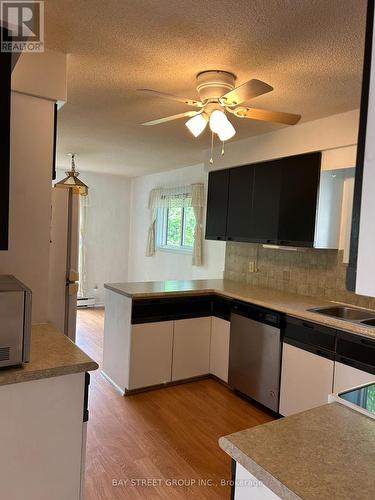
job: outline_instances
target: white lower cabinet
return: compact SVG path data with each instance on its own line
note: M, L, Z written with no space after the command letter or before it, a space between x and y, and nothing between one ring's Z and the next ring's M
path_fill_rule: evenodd
M173 356L172 365L172 380L174 381L186 379L197 376L208 374L210 370L210 348L211 326L211 317L203 317L180 320L175 320L174 325Z
M0 434L1 450L0 457L1 499L12 500L24 499L37 500L83 500L84 480L83 457L86 445L86 425L83 421L85 373L77 373L0 386Z
M237 461L236 465L235 484L234 496L234 500L276 500L280 498L241 465Z
M322 405L328 402L328 396L332 393L333 385L334 361L288 344L284 342L283 347L279 413L284 416L288 416L303 411Z
M132 390L185 379L212 373L224 381L228 382L229 348L230 322L216 317L202 317L181 320L146 323L132 325L131 332L129 383L126 388Z
M333 391L334 393L345 391L357 386L369 383L375 381L375 375L344 364L339 362L335 362L334 381L334 387Z
M225 320L217 317L212 317L210 354L210 373L214 375L227 383L228 381L229 357L230 333L230 321Z
M163 322L147 323L132 325L132 329L130 353L130 363L129 386L129 390L161 384L171 381L171 373L174 321L161 321Z

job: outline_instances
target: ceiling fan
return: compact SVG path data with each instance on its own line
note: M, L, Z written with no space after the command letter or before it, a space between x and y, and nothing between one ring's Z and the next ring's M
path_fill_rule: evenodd
M233 137L236 131L226 114L231 114L238 118L243 118L280 123L294 126L300 120L301 115L255 108L246 105L251 99L272 91L273 87L260 80L252 79L235 88L236 76L229 72L217 70L210 70L199 73L196 78L196 88L201 100L190 99L148 89L136 89L143 92L159 97L177 101L198 109L142 123L142 125L151 126L182 118L190 118L185 124L192 134L197 137L202 133L208 124L213 136L215 132L223 142Z

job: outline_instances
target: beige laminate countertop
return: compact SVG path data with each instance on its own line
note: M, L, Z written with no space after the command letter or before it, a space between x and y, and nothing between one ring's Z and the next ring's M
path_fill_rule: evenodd
M214 294L240 300L268 308L296 317L348 332L375 338L375 327L368 326L322 315L308 310L315 307L328 306L334 304L323 298L305 296L269 288L263 288L236 281L218 280L200 280L140 282L117 283L105 284L105 288L133 299L144 298L206 294ZM375 318L375 310L373 313Z
M374 499L374 485L373 476L375 468L375 421L339 403L331 403L317 408L220 438L219 443L222 449L282 499L329 500L333 499L348 500L358 499L365 500Z
M20 366L0 368L0 385L5 385L75 373L96 370L99 365L89 357L82 351L71 341L50 324L37 324L32 327L30 362Z

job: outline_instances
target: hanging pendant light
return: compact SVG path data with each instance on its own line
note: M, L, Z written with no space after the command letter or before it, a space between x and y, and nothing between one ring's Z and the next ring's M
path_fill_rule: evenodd
M75 159L76 153L70 153L71 157L71 170L65 172L67 176L63 179L55 184L55 187L69 189L71 189L76 192L83 196L88 196L88 186L77 177L81 174L76 170Z

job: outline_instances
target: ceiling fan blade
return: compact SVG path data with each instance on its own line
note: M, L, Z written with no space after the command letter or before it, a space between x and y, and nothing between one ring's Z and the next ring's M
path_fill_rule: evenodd
M200 113L199 111L188 111L190 112L186 112L158 119L142 123L142 125L147 126L157 125L163 123L182 118L187 117L191 117L196 115Z
M301 115L282 112L272 111L263 109L253 108L239 107L234 110L234 114L238 117L243 118L247 118L256 120L267 121L290 125L294 125L300 121Z
M220 98L223 102L229 105L235 105L272 91L273 87L262 81L256 79L252 79L237 87L225 94Z
M170 94L149 89L137 89L138 92L144 92L153 95L157 97L165 98L171 100L178 101L190 106L195 106L202 107L203 103L199 101Z

